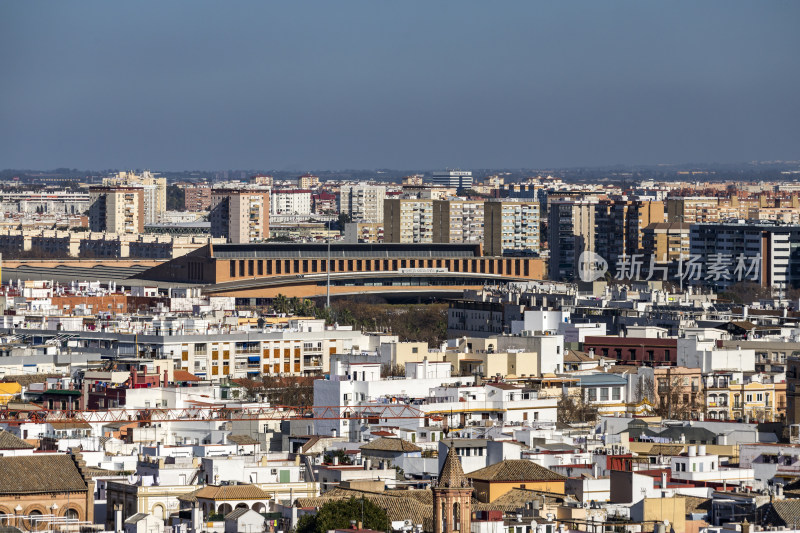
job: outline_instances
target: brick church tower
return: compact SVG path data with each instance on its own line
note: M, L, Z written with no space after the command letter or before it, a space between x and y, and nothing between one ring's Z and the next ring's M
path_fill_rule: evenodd
M469 533L471 528L471 502L473 489L463 471L460 460L451 444L436 484L433 488L434 533Z

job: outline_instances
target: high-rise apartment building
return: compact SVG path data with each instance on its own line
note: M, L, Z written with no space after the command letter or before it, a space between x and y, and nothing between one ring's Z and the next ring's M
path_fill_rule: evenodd
M167 182L165 178L160 178L154 177L150 171L145 171L138 175L132 172L119 172L116 176L103 179L103 185L112 186L120 186L139 187L143 189L144 215L144 224L154 224L160 222L166 210L166 200Z
M595 208L598 203L594 200L561 200L550 202L548 217L548 230L550 254L548 268L549 278L555 280L577 280L579 258L584 251L594 251L595 235Z
M432 238L434 243L482 243L484 236L484 202L458 199L433 200L433 231Z
M616 199L607 199L598 202L595 212L595 252L606 260L609 265L615 265L620 257L625 256L629 257L639 252L642 247L643 229L652 223L659 223L664 222L664 204L660 201Z
M311 206L311 191L308 189L288 189L284 190L273 190L270 202L271 214L276 215L288 215L303 216L310 215L312 211Z
M433 173L429 183L435 186L450 187L458 189L467 189L472 187L473 183L472 171L450 170L445 171L438 171Z
M433 243L433 200L427 199L386 199L384 203L384 243Z
M184 207L186 211L195 212L206 211L210 208L211 202L211 188L208 186L194 186L184 188Z
M140 187L108 186L90 188L89 226L91 231L124 234L135 234L144 232L145 217L144 212L144 189Z
M270 196L268 192L256 190L236 190L216 189L212 191L211 208L209 217L211 224L211 233L213 237L224 237L231 243L248 243L265 241L269 236Z
M696 196L692 197L671 197L666 199L666 222L683 222L691 224L696 223L708 223L720 221L720 199L716 197L707 197Z
M512 253L540 253L540 220L539 203L534 201L487 201L484 205L484 255L497 256Z
M688 257L690 250L690 224L677 222L665 223L652 223L642 230L642 253L647 262L652 255L657 262L677 262L681 256Z
M800 286L800 260L795 258L800 247L800 226L758 221L739 220L734 222L720 223L695 224L690 227L690 256L703 268L698 271L691 271L694 267L688 263L684 268L687 277L701 283L711 284L718 288L725 288L739 281L752 282L781 291L793 287Z
M306 174L298 177L298 189L313 189L319 187L319 177L315 176L311 174Z
M352 221L360 221L372 223L383 222L384 212L384 201L386 197L386 187L382 185L371 185L364 183L360 183L357 185L343 185L340 190L339 210L341 214L349 214Z

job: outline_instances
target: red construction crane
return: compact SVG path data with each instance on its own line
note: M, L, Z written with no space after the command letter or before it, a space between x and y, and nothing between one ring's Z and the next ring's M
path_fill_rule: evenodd
M363 419L368 422L375 424L392 419L422 419L430 416L415 407L403 404L388 404L384 405L293 407L289 406L269 407L236 407L208 406L181 408L145 408L141 409L123 408L100 410L49 410L36 407L32 409L20 409L8 408L0 409L0 424L17 425L29 423L48 423L53 424L135 422L142 423L165 422L185 422L257 420L318 420Z

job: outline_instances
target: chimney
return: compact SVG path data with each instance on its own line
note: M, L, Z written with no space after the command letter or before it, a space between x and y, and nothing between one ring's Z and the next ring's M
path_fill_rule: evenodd
M745 519L741 524L741 533L751 533L751 525L747 520L745 517Z
M784 498L783 486L784 487L783 483L777 483L776 486L776 496L779 500Z
M114 529L115 533L122 533L123 529L123 521L122 504L115 504L114 509Z
M661 475L661 489L665 489L667 486L667 474L666 472L662 472Z
M166 368L163 373L163 385L165 388L168 384L168 371Z

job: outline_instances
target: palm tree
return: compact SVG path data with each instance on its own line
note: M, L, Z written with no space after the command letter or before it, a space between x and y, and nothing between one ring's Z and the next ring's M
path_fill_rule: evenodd
M292 314L297 315L299 310L300 310L300 300L297 296L293 297L289 300L289 306L291 310Z
M287 297L279 293L273 300L272 304L273 308L276 312L284 314L288 312L289 304Z

